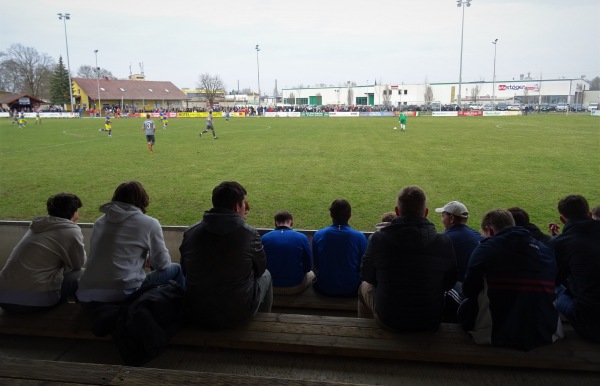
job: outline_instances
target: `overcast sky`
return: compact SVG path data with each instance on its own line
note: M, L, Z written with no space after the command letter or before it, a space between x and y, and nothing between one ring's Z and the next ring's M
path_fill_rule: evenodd
M71 19L66 22L71 73L75 74L80 65L95 65L94 50L98 50L98 65L121 79L139 71L142 62L146 79L171 81L180 88L196 86L200 74L220 75L228 90L239 88L258 89L257 52L254 46L259 45L260 86L262 92L272 95L276 79L279 88L320 84L339 85L349 80L360 85L376 81L382 84L459 82L462 8L456 7L456 0L309 0L295 1L279 0L179 1L149 0L142 1L108 0L93 2L69 0L2 1L0 17L0 52L17 43L66 61L64 23L58 19L57 12L70 13ZM464 7L464 40L462 81L493 80L494 48L492 41L497 38L496 77L498 81L518 79L519 75L529 73L536 78L552 79L600 76L600 0L472 0L471 7Z

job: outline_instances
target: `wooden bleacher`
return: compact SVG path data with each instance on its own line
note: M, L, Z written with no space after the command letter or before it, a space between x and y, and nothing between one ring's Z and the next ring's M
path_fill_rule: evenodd
M339 382L310 381L258 376L224 374L193 371L130 367L126 366L72 362L62 362L58 366L56 361L23 359L15 358L0 358L0 384L25 385L37 385L64 384L81 385L147 385L193 385L197 384L214 386L227 385L283 385L302 386L339 385Z
M547 369L578 370L600 372L600 346L584 341L571 330L567 330L568 337L556 343L525 352L512 349L475 345L457 324L442 324L437 332L396 334L381 328L374 320L331 316L265 313L258 315L246 325L234 329L219 331L209 331L186 328L179 331L171 340L171 345L305 354L344 357L457 364ZM35 314L9 315L0 311L0 334L79 339L98 339L89 330L89 321L78 305L69 303L50 311Z
M273 299L273 312L282 313L341 316L356 317L358 312L358 302L357 298L347 298L331 297L320 294L311 286L300 294L294 295L284 295L274 294Z

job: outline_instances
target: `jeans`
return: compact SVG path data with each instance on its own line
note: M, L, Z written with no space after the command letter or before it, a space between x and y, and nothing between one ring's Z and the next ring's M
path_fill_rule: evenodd
M586 339L596 343L600 343L600 314L597 309L595 312L586 312L585 307L577 307L577 302L568 291L566 287L562 285L559 285L554 289L557 296L555 304L557 310L567 318L577 333Z
M273 299L273 290L271 274L267 269L264 273L257 281L259 286L259 297L260 301L258 306L254 313L255 314L258 312L263 312L270 313L271 311Z
M185 279L180 265L176 263L172 263L162 270L153 270L147 274L143 284L152 284L161 285L168 284L171 280L177 282L181 287L181 288L185 289Z

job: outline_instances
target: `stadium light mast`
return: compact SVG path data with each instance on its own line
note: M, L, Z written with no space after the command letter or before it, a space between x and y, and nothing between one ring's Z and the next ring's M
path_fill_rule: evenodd
M494 56L493 75L493 93L492 100L493 98L492 105L492 109L495 110L496 99L495 94L495 90L496 70L496 55L497 43L498 39L496 38L492 43L494 46Z
M70 99L71 111L73 111L73 103L72 82L71 77L70 62L69 58L68 41L67 36L66 21L71 19L70 18L70 14L68 13L58 13L57 15L59 16L59 20L63 20L64 26L65 35L66 49L67 57L68 73L69 85Z
M97 58L98 50L94 50L95 56L96 71L97 79L97 104L96 108L97 110L99 105L100 107L99 111L101 115L102 113L102 108L100 92L99 81L99 70Z
M459 80L459 86L457 102L458 102L458 106L462 109L461 99L462 87L462 70L463 48L464 26L464 12L465 6L470 7L472 0L457 0L457 7L462 7L462 14L461 37L461 44L460 57Z
M259 61L259 57L258 53L260 50L258 43L255 48L257 53L257 68L258 86L258 106L260 107L261 92L260 89L260 76Z

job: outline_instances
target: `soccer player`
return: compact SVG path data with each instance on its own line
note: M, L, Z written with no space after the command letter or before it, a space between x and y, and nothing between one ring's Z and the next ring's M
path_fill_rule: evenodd
M405 131L406 127L406 121L407 119L405 114L403 113L405 112L400 112L399 115L399 119L401 131Z
M161 113L160 116L160 121L161 121L163 125L163 129L167 129L168 121L167 114L165 113Z
M27 123L23 112L21 112L19 116L18 127L22 127L21 128L26 126L26 122Z
M105 131L108 131L108 137L111 137L112 127L110 117L107 115L105 118Z
M16 123L18 126L19 115L16 109L13 112L12 116L13 118L13 122L12 120L11 125Z
M230 111L229 106L226 110L225 116L226 120L227 123L229 120L230 115Z
M150 150L150 154L153 154L153 146L155 142L155 135L154 135L156 128L155 122L149 118L151 118L150 114L147 114L146 117L147 118L144 122L142 128L143 131L145 131L147 143L148 143L148 147Z
M212 114L212 110L209 110L209 114L208 114L206 122L206 126L205 130L200 133L200 137L201 136L209 130L211 130L213 135L213 139L217 139L217 137L214 130L213 119Z
M41 121L40 113L38 110L36 113L35 123L37 126L38 122L39 124L43 123Z

